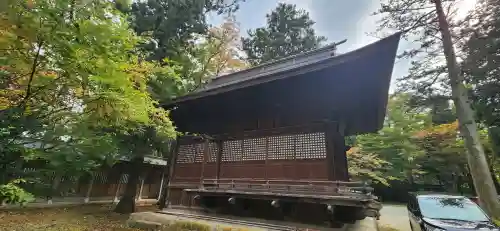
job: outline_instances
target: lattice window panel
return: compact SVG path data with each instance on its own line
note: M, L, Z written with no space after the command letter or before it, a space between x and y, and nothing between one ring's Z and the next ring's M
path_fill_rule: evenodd
M217 155L219 151L219 149L217 145L218 144L214 142L210 142L209 145L209 153L210 159L209 157L209 162L216 162L217 158Z
M265 160L266 158L266 138L256 138L252 139L247 139L243 140L243 155L242 160Z
M296 150L295 148L296 154L296 159L319 159L326 158L326 151L325 134L321 132L317 133L310 133L297 135Z
M107 174L106 174L102 172L95 172L94 174L93 172L94 178L94 182L97 183L107 183Z
M274 160L293 159L294 159L294 149L295 137L292 135L286 135L284 136L277 136L269 137L268 140L269 144L269 148L268 159Z
M195 158L194 162L198 162L199 163L203 162L204 158L204 143L196 143L198 144L194 144L195 148Z
M183 145L180 145L178 150L177 163L194 163L196 154L196 146L192 144L187 144Z
M224 142L223 147L222 161L228 162L229 161L241 161L242 159L242 151L241 140L230 140L232 141L228 141Z
M119 180L119 183L124 184L128 183L129 176L128 174L125 174L121 175L121 176Z

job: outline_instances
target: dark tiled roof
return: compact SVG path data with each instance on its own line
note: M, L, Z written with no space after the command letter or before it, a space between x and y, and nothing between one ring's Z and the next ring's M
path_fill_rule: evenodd
M333 55L337 44L333 44L322 48L281 59L276 61L233 73L217 77L207 84L193 93L174 99L174 104L195 99L243 88L275 80L290 77L285 74L299 70L303 72L315 70L314 66L321 63L328 63L328 66L334 66L362 56L366 53L370 53L374 50L381 49L378 47L385 47L384 44L389 43L394 44L396 47L400 38L400 32L387 37L376 42L356 50L336 56Z

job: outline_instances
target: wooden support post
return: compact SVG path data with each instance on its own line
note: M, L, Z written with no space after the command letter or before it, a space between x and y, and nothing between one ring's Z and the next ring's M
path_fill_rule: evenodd
M114 203L118 203L119 201L119 194L121 183L122 176L123 178L124 176L125 175L121 174L118 179L116 186L115 196L114 197L113 201Z
M140 185L138 195L136 198L136 201L140 201L142 198L142 192L144 187L145 175L144 173L140 178Z
M157 195L157 200L160 201L161 199L162 194L163 190L164 181L165 177L165 173L163 172L162 171L160 185L159 190L158 197Z
M299 166L296 164L298 164L296 148L297 146L297 136L298 136L296 133L293 137L293 161L295 166ZM299 176L301 175L297 174L297 170L299 169L295 168L293 169L296 170L292 172L294 172L294 179L298 179L301 177Z
M267 183L268 178L268 167L269 169L268 162L269 145L269 137L266 136L265 139L265 175L266 185L268 182Z
M90 173L90 179L89 183L87 187L86 195L84 201L84 203L89 203L92 190L94 181L94 173L92 173L94 172Z
M241 157L240 162L242 165L243 163L244 156L245 152L244 143L244 138L242 137L240 141L241 154L240 159Z
M167 199L169 199L170 191L170 183L174 176L175 172L178 153L179 148L180 144L180 137L176 137L178 138L173 142L171 150L170 155L169 161L167 162L168 174L166 178L167 179L166 183L165 181L166 189L164 194L159 202L160 206L159 204L160 209L162 209L169 206L170 201Z
M165 208L165 207L167 203L169 191L169 184L171 177L173 173L172 173L176 160L177 152L179 144L179 142L178 137L177 139L172 141L167 159L167 163L163 170L162 177L162 188L159 195L159 202L158 200L159 208L161 209Z
M334 156L334 160L333 161L335 165L334 173L335 171L336 180L347 181L349 180L348 167L346 152L345 138L345 129L346 129L344 121L340 120L335 133Z
M337 139L336 134L337 133L336 124L329 122L326 125L325 133L326 157L328 173L327 178L328 176L328 180L332 181L334 180L338 180L336 174L335 158L336 140Z
M216 142L218 153L217 151L216 162L216 184L220 183L219 182L221 169L222 158L223 150L223 141L221 140L217 140Z
M203 183L205 172L205 166L209 158L209 140L206 138L203 142L203 149L202 153L203 157L202 160L202 164L200 178L200 187L203 187Z

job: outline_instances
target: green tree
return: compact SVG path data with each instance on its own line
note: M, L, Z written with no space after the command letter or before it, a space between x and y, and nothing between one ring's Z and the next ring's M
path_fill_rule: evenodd
M461 183L466 179L468 180L470 175L467 166L467 161L463 144L463 140L458 138L458 125L457 121L452 123L431 126L420 131L415 136L414 142L420 146L426 153L417 161L421 164L421 169L424 173L426 180L436 180L439 184L448 186L446 188L455 193L461 191Z
M167 0L150 0L148 1L135 1L130 7L120 3L118 8L130 15L131 21L131 26L138 35L147 35L152 39L144 45L144 49L150 53L148 59L161 61L167 58L173 60L177 60L178 56L182 56L192 48L195 36L199 34L206 34L209 27L206 20L206 15L212 11L221 14L237 11L239 0L224 1L222 0L195 0L189 1Z
M162 92L162 89L168 89L169 93L173 90L175 94L155 94L157 100L161 100L163 104L169 101L172 96L176 96L184 94L196 88L200 78L200 66L203 66L203 56L206 52L200 50L200 46L199 41L200 37L205 38L209 35L209 27L206 16L210 13L225 14L229 14L236 11L239 7L239 2L245 0L233 0L229 1L217 0L195 0L189 1L167 0L150 0L148 1L135 1L130 5L121 3L116 5L120 10L127 13L131 22L131 27L138 35L149 38L148 40L143 42L140 47L147 55L147 60L154 60L166 65L177 65L176 73L183 78L177 81L173 85L170 78L164 79L162 75L156 76L154 81L150 85L158 92ZM180 86L173 89L172 86Z
M381 159L391 164L391 168L386 171L386 177L404 180L407 180L410 184L414 184L414 175L419 173L419 168L418 164L415 160L424 154L423 150L418 147L413 141L414 134L426 127L429 123L429 117L426 113L414 111L407 105L411 96L403 94L392 95L389 101L385 126L378 133L363 135L357 137L357 146L365 153L370 153L378 155Z
M441 184L447 185L450 191L463 193L461 186L465 183L468 183L468 188L473 189L474 187L470 173L467 164L466 150L464 146L464 140L459 137L458 122L452 122L452 123L436 125L427 128L417 133L415 141L421 148L425 150L425 155L418 161L421 163L422 169L427 179L435 179ZM495 157L490 144L487 131L483 128L480 132L481 141L485 149L488 158L492 164L490 169L494 172L498 171L494 164L499 162ZM498 189L498 183L496 175L492 175L496 186Z
M243 44L243 48L247 55L248 60L252 65L256 65L314 49L319 48L326 39L324 36L317 36L313 26L316 23L310 19L309 14L305 10L297 9L296 5L290 4L280 3L271 13L266 15L267 21L267 26L248 31L249 38L242 38Z
M463 35L466 39L466 43L461 47L466 57L463 63L463 70L465 74L465 80L471 87L471 94L478 119L489 127L490 137L495 148L496 153L500 155L500 133L498 128L500 127L500 93L500 46L496 40L500 35L500 3L496 1L483 0L478 2L475 12L470 17L468 26L463 31Z
M380 29L396 29L404 32L407 38L411 35L418 36L421 48L414 52L406 52L410 57L425 51L425 58L431 59L441 56L445 63L439 60L432 62L427 62L427 67L421 63L416 65L421 67L419 72L409 73L418 76L431 76L435 74L435 79L443 75L441 70L445 70L446 81L444 86L449 86L456 110L461 134L464 138L468 156L468 162L475 187L483 206L489 215L496 219L500 219L500 205L488 165L483 146L481 142L466 86L464 84L464 76L459 66L452 36L453 20L449 19L451 12L444 9L451 9L440 0L396 0L382 3L379 13L383 15L380 25ZM453 4L453 1L446 1L447 4Z
M392 178L387 176L385 172L390 169L390 163L384 160L374 153L366 153L362 151L359 147L353 147L346 152L348 160L349 173L353 179L368 180L372 180L378 183L381 183L385 185L389 185L388 180Z
M194 46L191 58L193 66L192 66L190 75L193 76L192 87L197 88L201 86L210 80L210 78L244 69L247 65L246 61L242 56L239 26L234 16L228 16L220 26L216 26L209 28L206 35L199 35L197 39L200 41Z
M169 67L160 67L152 63L143 61L135 50L142 39L129 30L129 26L125 18L117 11L111 2L98 0L86 1L63 0L59 1L18 1L10 0L2 3L3 10L0 14L0 118L2 122L0 126L0 153L17 163L21 162L25 159L37 159L46 160L50 168L57 170L61 174L71 171L77 172L87 170L102 164L104 160L113 160L120 154L117 146L116 133L136 128L140 125L154 126L166 136L173 136L173 127L164 110L158 107L147 91L147 83L153 72L165 72Z

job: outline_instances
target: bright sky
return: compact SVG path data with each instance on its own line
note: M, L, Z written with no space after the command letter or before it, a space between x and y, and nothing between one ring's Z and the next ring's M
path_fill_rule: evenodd
M339 52L344 53L355 49L376 41L378 39L365 34L375 30L376 26L376 18L369 15L379 8L380 0L246 0L246 2L242 3L239 10L236 14L236 19L240 22L242 35L245 36L247 30L263 26L265 25L265 15L275 8L279 2L284 2L296 4L300 8L304 9L309 12L310 16L316 23L314 27L317 33L327 37L330 42L347 39L347 42L339 47ZM458 13L460 17L464 17L475 5L477 0L457 0ZM409 62L402 60L397 63L394 71L392 81L405 75L409 67ZM210 23L216 25L222 21L219 17L210 17ZM411 45L403 41L400 46L400 49Z

